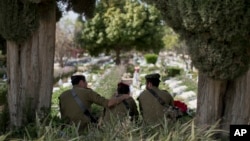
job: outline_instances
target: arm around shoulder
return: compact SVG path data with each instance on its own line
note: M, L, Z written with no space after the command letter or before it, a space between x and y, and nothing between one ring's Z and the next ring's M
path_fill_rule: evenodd
M130 96L126 94L123 95L118 97L114 97L109 100L108 103L108 107L111 107L116 105L120 103L124 100L130 98Z

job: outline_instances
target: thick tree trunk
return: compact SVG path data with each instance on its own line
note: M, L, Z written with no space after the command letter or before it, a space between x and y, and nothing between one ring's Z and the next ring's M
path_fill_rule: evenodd
M120 57L120 49L118 47L116 50L116 61L115 59L116 65L120 65L121 62Z
M36 113L42 118L47 115L50 109L51 105L51 97L53 85L53 66L54 62L55 40L55 10L53 8L47 11L47 19L40 19L40 25L37 31L33 33L32 37L31 37L22 44L17 44L8 40L7 45L7 52L8 84L8 101L10 116L10 121L11 127L20 127L26 123L34 120Z
M223 110L223 100L226 89L227 83L226 81L213 80L213 79L207 77L207 76L200 72L199 74L198 87L197 105L196 120L198 125L201 126L207 126L215 124L216 121L220 120Z
M248 70L245 74L231 82L230 83L227 90L226 95L224 102L225 104L225 108L223 116L223 129L224 129L228 130L230 124L249 124L250 122L250 108L249 104L250 100L250 70Z
M196 124L199 126L208 126L213 125L220 120L220 128L229 131L229 124L248 124L250 120L250 109L249 105L250 97L250 90L249 86L250 82L250 70L242 76L234 80L228 81L224 81L214 80L199 72L198 92L197 107Z

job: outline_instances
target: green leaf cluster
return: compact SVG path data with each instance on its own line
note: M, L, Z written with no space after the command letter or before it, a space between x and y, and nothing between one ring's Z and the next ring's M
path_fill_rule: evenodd
M156 64L158 57L158 55L156 54L145 54L144 56L146 60L147 63L150 64Z
M250 56L250 49L249 47L250 43L249 38L250 32L249 28L250 24L250 1L246 0L223 0L219 1L215 0L177 0L147 0L146 1L154 3L161 11L167 24L173 28L178 33L182 39L186 40L188 47L188 51L195 66L200 71L215 79L229 80L238 77L249 69L250 60L248 59Z
M0 3L0 34L7 40L16 41L14 42L20 43L25 40L30 36L31 36L32 32L38 28L38 6L37 4L26 1L23 2L19 0L1 0Z
M100 4L97 9L99 10L93 18L85 23L82 32L82 41L85 48L92 54L96 54L107 51L108 52L112 50L129 50L134 49L142 51L146 51L150 50L159 51L163 47L162 36L163 36L162 29L163 24L161 20L161 14L154 6L142 4L136 1L131 1L127 0L124 6L118 6L114 5L108 7Z
M164 30L165 32L165 36L164 34L163 40L165 48L165 49L170 50L174 49L173 48L178 46L179 42L179 38L178 34L177 34L170 28L166 26Z

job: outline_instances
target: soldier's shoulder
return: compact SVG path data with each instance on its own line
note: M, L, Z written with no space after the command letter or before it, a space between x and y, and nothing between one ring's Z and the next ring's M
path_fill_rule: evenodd
M167 92L168 94L168 91L164 89L160 91Z
M139 95L138 97L140 97L146 94L146 93L150 93L149 92L148 90L143 90Z
M79 90L85 93L92 93L93 91L93 89L89 88L80 88Z
M161 90L161 92L168 94L170 94L169 91L165 90Z
M67 96L70 92L70 90L66 90L62 92L59 96L59 97L63 97Z

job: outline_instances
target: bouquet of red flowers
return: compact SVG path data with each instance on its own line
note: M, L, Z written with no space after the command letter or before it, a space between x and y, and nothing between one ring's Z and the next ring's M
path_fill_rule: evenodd
M185 103L178 100L175 100L174 102L174 106L178 108L184 113L186 113L188 108L187 109L187 105Z

